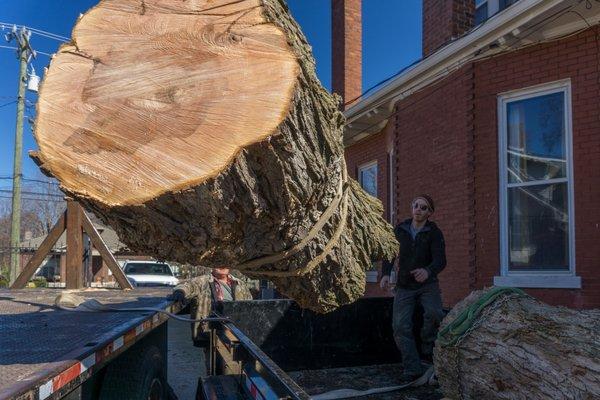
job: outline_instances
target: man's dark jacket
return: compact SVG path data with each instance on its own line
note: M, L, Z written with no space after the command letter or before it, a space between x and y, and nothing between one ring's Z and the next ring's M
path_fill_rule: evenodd
M429 283L437 281L437 275L446 267L445 244L443 234L434 222L428 221L417 234L414 241L409 230L413 219L408 219L394 227L394 231L397 239L400 244L399 265L397 276L396 286L409 289L415 289ZM409 271L422 267L427 270L429 274L428 279L422 283L418 283ZM393 266L393 263L383 261L382 275L389 275Z

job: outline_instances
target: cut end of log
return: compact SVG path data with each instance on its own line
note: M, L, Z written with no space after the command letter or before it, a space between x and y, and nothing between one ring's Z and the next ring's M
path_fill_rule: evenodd
M287 114L300 68L282 30L266 20L259 0L234 1L226 0L167 1L155 0L104 0L79 20L73 32L72 44L63 46L54 58L43 84L35 135L41 149L39 163L59 179L64 190L110 205L126 205L141 204L166 192L181 190L199 184L216 175L229 165L242 148L271 136Z

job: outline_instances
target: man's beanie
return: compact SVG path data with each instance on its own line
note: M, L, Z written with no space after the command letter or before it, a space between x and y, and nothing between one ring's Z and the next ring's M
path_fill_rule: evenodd
M426 194L423 194L416 196L413 201L413 202L418 199L423 199L428 205L432 212L436 211L435 210L435 205L433 200L432 197Z

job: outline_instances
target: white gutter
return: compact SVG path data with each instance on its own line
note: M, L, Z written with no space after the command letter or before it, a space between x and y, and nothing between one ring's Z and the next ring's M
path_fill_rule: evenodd
M398 94L402 89L413 88L413 91L428 84L429 80L445 71L449 72L461 65L465 58L474 57L476 52L487 47L499 39L510 34L536 17L562 4L572 3L576 0L520 0L504 11L495 15L468 34L444 47L398 76L345 111L348 125L372 110L385 104L391 102L388 106L390 110L394 103L410 93Z

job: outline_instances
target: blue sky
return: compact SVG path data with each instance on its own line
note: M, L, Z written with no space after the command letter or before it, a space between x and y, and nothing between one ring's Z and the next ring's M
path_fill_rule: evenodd
M419 58L421 54L421 0L363 0L363 90L367 89ZM0 22L23 25L60 35L69 37L74 23L79 15L98 3L98 0L4 0L0 10ZM292 13L302 27L312 46L317 63L317 72L325 87L330 88L331 76L331 16L329 0L287 0ZM13 50L0 47L0 178L12 175L14 144L16 105L10 103L16 100L18 77L18 61ZM24 130L23 173L26 177L35 177L38 173L37 168L27 155L27 151L37 148L27 122ZM56 51L60 43L35 34L30 41L36 50L48 53ZM39 75L49 62L49 58L41 54L31 63ZM8 180L0 180L0 187L9 188L12 183ZM32 105L36 100L35 94L27 93L28 100ZM34 107L29 107L25 115L34 116ZM2 41L1 46L12 45Z

